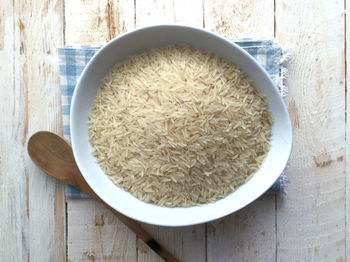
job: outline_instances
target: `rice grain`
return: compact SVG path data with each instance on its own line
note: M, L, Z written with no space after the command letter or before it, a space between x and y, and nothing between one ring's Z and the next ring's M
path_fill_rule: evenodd
M102 81L89 116L89 136L93 149L93 153L102 169L116 185L144 201L167 207L185 207L212 202L227 196L248 180L259 168L269 150L271 133L272 117L265 98L238 66L212 54L184 45L155 48L132 56L114 66Z

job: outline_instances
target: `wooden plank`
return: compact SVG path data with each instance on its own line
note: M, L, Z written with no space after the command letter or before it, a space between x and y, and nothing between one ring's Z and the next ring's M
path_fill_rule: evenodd
M184 24L193 26L202 27L203 23L202 0L188 1L170 1L136 0L136 27L141 27L155 24L172 23ZM181 261L205 261L205 225L200 225L196 226L176 228L164 227L160 227L143 224L144 228L149 232L173 254ZM138 262L155 261L162 261L155 253L151 251L149 247L145 245L142 241L137 241L138 251Z
M6 10L1 12L0 23L0 76L4 87L0 88L0 96L7 99L2 99L0 105L0 114L2 125L2 131L0 134L0 209L6 211L0 218L0 253L0 257L7 261L20 261L24 260L29 256L28 239L28 224L27 207L26 186L23 180L25 177L23 173L24 167L20 161L16 167L13 166L14 161L18 162L17 157L23 157L23 146L20 141L23 134L23 128L19 129L14 124L13 117L18 119L18 115L23 115L23 108L19 108L14 100L19 97L19 90L15 86L14 80L15 76L14 61L15 53L14 46L15 42L14 7L10 2L1 2ZM17 108L17 113L13 110ZM18 152L16 155L12 152ZM18 112L18 108L22 111ZM20 138L16 140L16 136Z
M95 0L79 0L77 1L65 1L65 16L66 28L65 26L66 42L67 45L100 45L105 43L122 33L134 29L134 0L119 0L115 1L111 0L101 0L103 1Z
M137 261L136 244L136 236L123 224L118 220L114 214L99 203L92 199L70 199L67 204L68 218L68 261Z
M346 141L345 148L346 156L344 160L346 164L345 168L346 182L346 210L345 214L346 220L346 258L349 259L350 257L350 214L350 182L349 178L350 162L350 123L350 95L347 89L349 83L350 71L350 47L349 43L350 35L350 19L348 11L345 11L344 13L346 17L346 35L345 35L346 65L345 69L346 71L345 86L346 104L345 102L346 108ZM350 7L350 1L346 0L344 9L346 10L347 7Z
M175 0L171 1L167 0L160 0L156 1L152 0L136 0L136 28L157 24L173 24L171 23L183 24L191 26L203 27L203 15L202 0L195 0L191 1L181 0Z
M0 189L0 208L6 212L0 217L0 256L2 261L65 261L65 207L63 186L39 171L30 160L26 152L26 145L29 135L38 130L43 129L61 132L60 101L58 75L57 47L63 45L63 1L56 1L30 1L2 2L1 6L6 5L5 12L1 12L0 23L0 71L2 82L4 86L1 90L2 103L0 103L2 124L1 140Z
M234 214L213 222L208 223L207 228L207 261L217 261L219 257L221 261L275 261L276 242L275 219L275 195L264 196L247 207ZM211 0L204 0L205 27L210 30L214 31L228 38L263 37L273 37L274 33L274 1L239 1L233 0L229 1L223 0L219 1Z
M207 251L208 261L217 261L219 256L221 261L275 261L276 240L275 221L275 196L271 195L267 195L260 198L247 207L233 214L221 219L211 222L207 224Z
M216 32L221 35L228 38L250 38L248 37L256 38L260 37L269 38L274 37L274 0L260 1L255 1L251 0L247 1L231 0L204 0L204 6L205 28L212 31Z
M59 81L57 48L63 45L63 2L58 0L49 0L44 3L40 1L18 1L15 11L18 15L17 26L19 30L19 42L15 43L15 48L20 53L15 66L19 77L18 82L15 80L23 90L25 112L23 125L24 129L22 142L26 143L27 139L31 133L44 129L59 133L62 133L61 103ZM65 260L65 206L64 185L47 176L33 165L27 154L25 153L24 162L26 167L24 171L28 180L29 210L29 236L30 260L35 261L50 260L61 261Z
M345 261L345 128L345 98L344 21L344 1L313 1L276 1L276 34L278 41L290 49L292 57L289 67L288 85L289 89L288 104L294 128L294 138L293 151L288 172L292 182L288 188L289 196L278 198L277 206L277 261Z
M68 215L68 246L67 261L137 261L136 242L136 237L134 233L129 230L108 210L94 200L74 199L67 199ZM65 39L67 45L99 45L104 43L124 32L134 28L134 0L128 0L111 1L107 0L101 1L90 0L88 1L80 0L78 1L65 1L65 24L66 22Z
M206 257L205 250L205 227L203 224L194 226L182 227L164 227L154 226L146 224L141 224L154 238L165 246L169 252L173 254L179 261L184 262L188 261L191 262L200 262L205 261ZM138 261L147 262L162 261L146 244L139 240L138 241L137 245L138 247Z

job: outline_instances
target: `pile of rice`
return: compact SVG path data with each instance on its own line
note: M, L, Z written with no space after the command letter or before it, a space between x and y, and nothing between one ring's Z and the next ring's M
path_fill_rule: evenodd
M247 181L259 168L269 150L271 133L272 117L264 97L238 66L212 54L185 45L156 48L129 57L122 62L115 65L102 81L89 116L89 136L93 149L93 153L102 169L116 185L144 201L167 207L185 207L212 202L225 197Z

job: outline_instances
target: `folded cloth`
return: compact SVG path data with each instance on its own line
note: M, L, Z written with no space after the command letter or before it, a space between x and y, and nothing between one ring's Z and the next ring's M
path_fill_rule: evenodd
M60 74L60 81L62 101L63 132L66 139L70 141L70 124L69 120L70 116L70 107L72 95L78 79L83 69L91 58L100 47L85 46L75 47L68 47L59 48L58 52L59 56ZM287 89L284 84L284 80L287 74L287 70L284 64L288 61L289 56L285 50L277 43L273 40L269 39L234 39L232 41L240 46L256 59L268 73L278 88L282 96L287 95ZM281 192L286 193L285 189L288 179L283 172L280 177L266 193L277 193ZM66 187L66 196L69 198L89 198L89 196L68 185Z

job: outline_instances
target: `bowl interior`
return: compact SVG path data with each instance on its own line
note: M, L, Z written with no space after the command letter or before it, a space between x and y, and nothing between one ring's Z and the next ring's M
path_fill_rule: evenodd
M71 107L71 135L73 151L78 166L89 185L105 202L118 211L134 219L151 224L170 226L181 226L202 223L230 214L247 205L264 193L274 182L284 169L290 154L292 142L292 134L291 125L288 113L280 95L267 74L256 62L251 56L242 49L221 37L212 33L199 29L184 26L165 25L161 26L155 26L137 30L123 35L111 41L95 54L84 70L81 76L73 95ZM274 119L272 131L271 149L261 167L248 182L224 199L208 204L186 208L168 208L159 206L141 201L114 185L100 168L92 154L88 134L88 116L101 80L113 65L130 55L143 50L169 44L183 44L184 42L195 47L212 52L237 64L255 83L266 97Z

